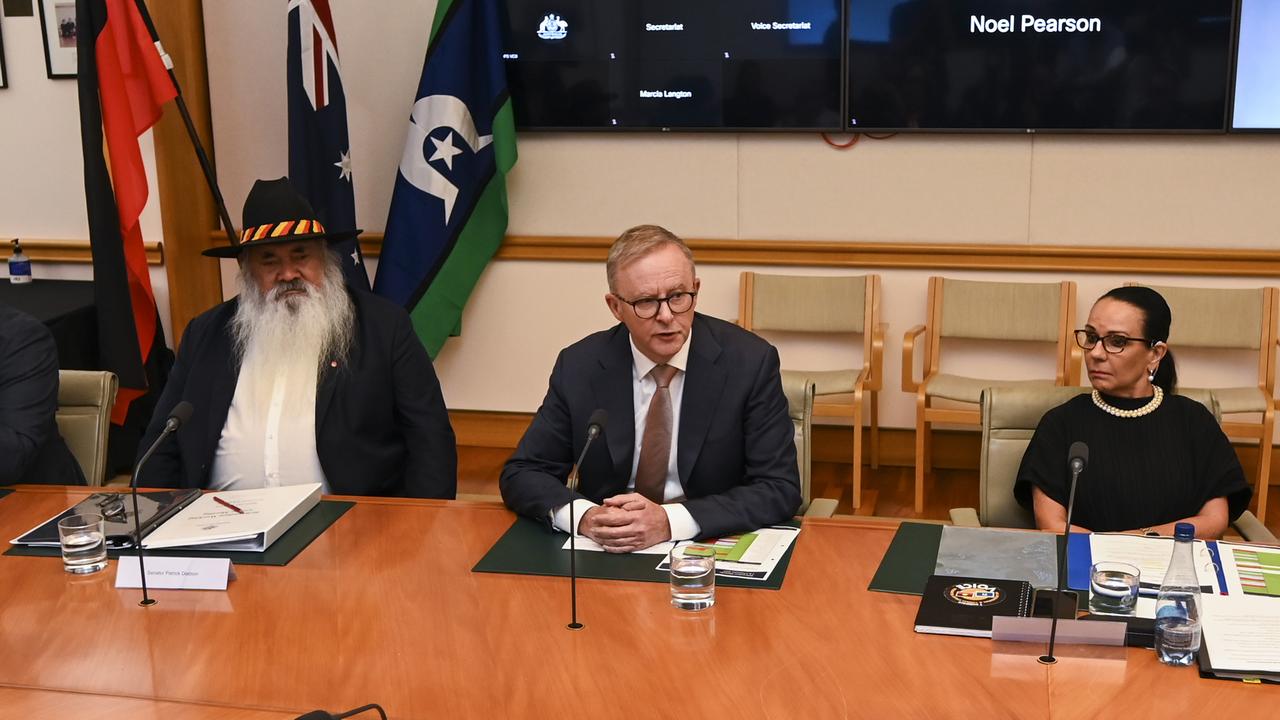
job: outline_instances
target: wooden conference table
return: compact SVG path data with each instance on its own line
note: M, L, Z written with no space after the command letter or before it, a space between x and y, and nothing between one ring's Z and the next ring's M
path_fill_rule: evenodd
M671 609L664 584L583 579L578 585L581 631L567 631L569 587L563 578L482 574L469 571L514 519L499 505L461 502L363 499L286 567L240 566L228 592L156 591L157 606L138 607L139 591L114 589L115 568L85 578L64 574L57 558L0 556L0 718L70 717L69 709L86 708L77 718L285 719L319 707L335 712L378 701L393 718L859 718L938 717L1081 718L1107 716L1258 717L1274 713L1280 694L1275 687L1199 679L1194 669L1161 667L1149 650L1060 646L1060 663L1050 669L1035 662L1042 647L912 633L918 598L868 592L865 588L893 534L894 525L857 519L806 520L782 591L720 588L715 608L695 615ZM88 490L29 488L0 499L0 539L12 538L73 503Z

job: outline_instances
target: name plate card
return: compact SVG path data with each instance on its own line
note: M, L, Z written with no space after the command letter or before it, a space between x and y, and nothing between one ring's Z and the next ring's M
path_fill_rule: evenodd
M226 590L229 581L236 578L230 559L221 558L146 557L145 562L148 589L211 590ZM118 558L115 588L141 588L138 555L125 555Z

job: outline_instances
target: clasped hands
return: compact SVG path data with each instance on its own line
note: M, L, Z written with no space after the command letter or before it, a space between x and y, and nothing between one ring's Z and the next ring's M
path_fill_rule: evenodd
M659 505L635 492L606 498L602 505L593 507L584 513L578 525L578 532L599 544L608 552L625 553L643 549L672 538L667 512Z

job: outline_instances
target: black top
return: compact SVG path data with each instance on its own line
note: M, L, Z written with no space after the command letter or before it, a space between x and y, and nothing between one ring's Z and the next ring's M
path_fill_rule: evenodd
M1079 477L1072 523L1096 531L1122 531L1168 523L1196 515L1208 500L1225 496L1229 505L1229 518L1233 520L1246 510L1252 494L1234 450L1212 414L1200 402L1178 395L1166 394L1161 405L1151 414L1136 418L1115 417L1094 406L1090 394L1083 394L1047 412L1040 422L1022 460L1013 494L1021 505L1031 510L1033 484L1065 508L1071 479L1066 455L1072 442L1081 440L1089 446L1089 464ZM1108 404L1125 410L1144 406L1151 398L1120 398L1102 395Z

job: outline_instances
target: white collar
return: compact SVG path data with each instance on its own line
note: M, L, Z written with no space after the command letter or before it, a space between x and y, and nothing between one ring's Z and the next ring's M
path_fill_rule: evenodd
M637 348L629 334L629 339L633 360L633 367L636 373L636 378L645 378L657 364L650 359ZM686 371L692 334L692 327L690 327L689 333L684 344L676 354L665 363L682 372Z

